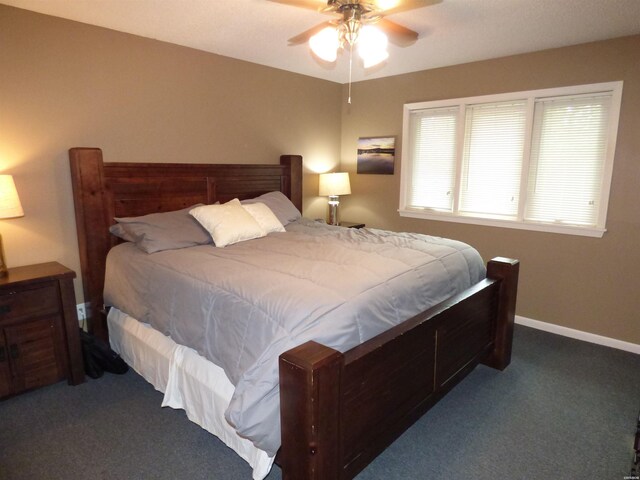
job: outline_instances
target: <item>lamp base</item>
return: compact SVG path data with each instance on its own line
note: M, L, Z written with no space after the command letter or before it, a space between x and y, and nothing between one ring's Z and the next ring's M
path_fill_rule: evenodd
M7 266L6 266L4 250L2 241L2 237L0 234L0 278L6 277L8 274Z
M328 200L329 208L329 217L328 224L337 226L339 224L338 215L338 207L339 203L338 196L329 196L329 202Z

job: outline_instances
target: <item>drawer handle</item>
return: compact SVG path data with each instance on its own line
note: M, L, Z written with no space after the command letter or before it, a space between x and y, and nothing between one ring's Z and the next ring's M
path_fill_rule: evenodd
M0 305L0 314L6 314L11 312L11 305Z
M19 357L19 352L18 345L16 344L12 344L9 348L10 358L15 360L16 359Z

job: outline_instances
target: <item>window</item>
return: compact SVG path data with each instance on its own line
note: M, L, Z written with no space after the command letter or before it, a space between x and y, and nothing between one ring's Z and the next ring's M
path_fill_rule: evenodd
M606 216L623 82L609 83L404 105L404 113L401 196L399 213L404 216L602 237L605 230Z

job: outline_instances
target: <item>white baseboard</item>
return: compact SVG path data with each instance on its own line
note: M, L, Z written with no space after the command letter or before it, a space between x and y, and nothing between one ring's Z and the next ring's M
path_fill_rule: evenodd
M525 326L572 338L596 344L618 349L637 354L640 354L640 345L615 339L573 329L528 318L516 315L515 319L515 323Z

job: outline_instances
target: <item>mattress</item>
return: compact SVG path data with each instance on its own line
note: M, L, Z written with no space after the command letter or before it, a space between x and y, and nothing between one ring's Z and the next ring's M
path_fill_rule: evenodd
M179 345L170 338L153 329L150 325L138 321L115 308L111 308L107 319L111 346L137 372L164 395L162 406L185 410L189 419L217 437L232 449L253 468L253 480L261 480L267 476L273 464L273 457L253 445L249 440L239 437L231 426L226 422L224 415L233 393L234 388L222 369L201 356L191 348Z
M278 358L281 353L307 341L312 340L344 352L484 279L484 263L476 250L464 243L430 236L369 229L345 229L302 219L287 225L287 231L221 248L205 245L147 254L128 243L117 246L108 254L104 302L150 325L179 344L187 346L223 369L234 388L225 416L240 436L248 438L260 449L274 456L280 444Z

